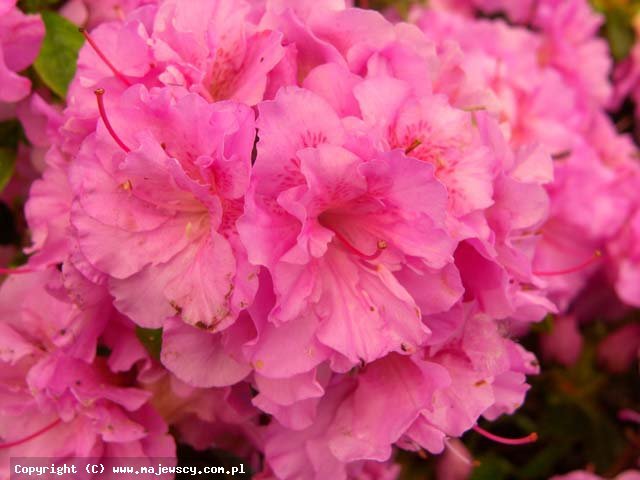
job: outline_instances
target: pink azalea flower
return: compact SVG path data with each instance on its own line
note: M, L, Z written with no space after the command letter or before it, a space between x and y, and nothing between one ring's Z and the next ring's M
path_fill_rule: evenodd
M99 116L92 92L97 88L104 88L108 93L106 100L107 108L131 85L141 83L150 88L163 85L181 94L185 89L200 95L208 101L235 100L253 105L261 101L270 89L270 82L280 83L286 76L283 71L276 71L285 53L282 43L282 35L268 29L259 28L254 6L249 1L235 2L224 0L190 2L184 5L176 0L160 2L135 1L142 6L133 10L120 21L103 23L90 32L85 32L88 41L79 54L77 75L69 88L67 118L65 129L70 137L65 141L76 148L81 140L92 131Z
M397 154L388 154L366 161L343 147L347 134L339 119L322 99L307 91L291 89L280 92L275 102L260 105L258 158L245 216L240 221L239 229L252 263L266 266L271 272L278 302L271 316L276 324L290 321L306 311L324 320L317 335L320 341L355 362L374 360L391 351L400 351L422 343L429 332L415 315L417 306L391 273L404 256L414 257L417 264L440 269L451 259L452 243L444 232L445 191L434 179L432 166ZM292 108L299 112L287 138L279 134L289 121ZM293 296L290 289L294 283L297 293ZM361 285L346 296L353 289L348 285Z
M68 283L62 284L62 275L53 269L48 271L12 277L4 282L0 291L2 343L0 352L3 392L0 408L0 438L0 455L2 471L7 473L9 456L48 456L61 459L82 456L106 457L113 456L174 456L174 443L160 417L147 403L150 394L138 388L123 386L123 379L110 372L103 360L96 356L97 341L112 312L102 290L85 285L86 295L71 301L65 289L74 284L76 296L81 290L79 284L75 284L73 271L69 271Z
M61 6L60 13L66 18L78 25L88 28L93 28L103 23L118 20L122 20L135 9L143 5L157 3L158 0L70 0Z
M19 10L16 5L17 0L1 0L0 5L0 86L0 102L17 102L29 94L31 87L31 81L17 73L25 69L36 59L44 34L44 25L38 15L26 15Z
M198 450L205 450L212 447L226 450L251 463L251 467L255 472L256 467L251 460L255 458L258 451L262 448L261 437L260 412L251 403L251 391L248 383L240 383L232 387L206 389L193 387L183 382L173 375L165 371L159 376L145 383L145 388L153 393L154 406L166 422L172 425L178 441L189 445Z
M57 146L52 146L45 155L45 167L42 177L33 182L25 208L25 216L29 226L32 244L25 252L34 254L29 260L29 265L33 267L50 266L64 261L70 252L72 243L69 219L72 200L72 193L67 175L68 171L68 160Z
M640 234L640 212L636 210L631 216L616 238L611 241L608 246L608 250L613 260L612 262L615 275L615 289L622 301L633 306L640 306L640 251L637 240Z
M149 438L138 435L145 422L134 418L152 395L155 408L184 441L198 448L219 445L247 455L265 454L264 478L393 478L398 471L389 461L394 447L442 452L446 441L473 428L495 439L476 424L481 416L491 420L520 406L527 390L526 375L538 373L534 356L505 336L517 323L535 321L556 307L544 296L547 285L532 265L550 202L544 186L553 179L550 155L533 144L546 118L542 112L551 101L527 76L539 66L529 57L519 63L517 50L507 56L519 69L518 84L502 90L492 84L490 70L499 62L488 55L465 55L454 44L433 43L415 26L391 23L375 12L346 8L341 0L248 2L168 0L135 8L119 21L103 23L87 34L61 129L55 127L59 118L36 100L23 115L37 144L43 128L51 144L43 178L34 185L26 213L35 238L28 270L63 262L64 288L55 292L91 309L99 304L108 324L78 322L79 339L48 353L36 370L18 373L35 387L36 401L51 406L45 427L64 411L66 416L43 435L56 432L76 410L68 391L107 409L87 414L106 425L116 416L130 428L111 443L144 442L165 448L162 426ZM161 366L137 343L133 327L162 328ZM575 126L572 100L553 109L555 125ZM522 112L538 112L533 126L517 124ZM518 110L517 87L531 96L526 109ZM112 383L134 371L137 381L122 388ZM108 359L95 356L97 340L112 351ZM485 41L492 52L510 35L505 26L502 38ZM95 379L104 380L107 391L95 393ZM565 147L560 133L548 143ZM521 46L532 36L515 34ZM74 385L76 372L88 390ZM545 87L561 80L544 76ZM33 349L28 340L15 345ZM529 443L531 436L509 442Z
M471 475L473 465L470 459L470 454L462 442L458 440L450 440L448 447L443 456L439 458L436 468L437 474L439 480L467 480Z
M582 351L583 340L577 320L574 316L559 316L554 319L552 332L541 335L541 346L544 357L548 359L557 361L563 365L570 366L576 363Z
M602 16L596 13L587 0L524 0L516 2L505 0L471 0L478 8L488 13L506 13L509 19L519 24L529 25L541 33L542 42L537 52L539 62L544 66L552 66L565 77L566 81L576 90L581 92L580 98L586 105L594 102L601 107L607 104L613 91L608 79L612 63L606 42L597 35L603 20Z
M536 5L534 25L542 30L545 40L545 44L539 54L542 63L548 62L560 71L571 85L585 95L587 102L594 102L600 106L606 105L613 91L608 79L612 66L612 60L605 40L596 35L604 20L602 16L597 14L587 0L542 0Z
M79 249L92 267L106 275L117 308L138 324L148 328L160 328L168 317L177 316L187 323L209 331L223 330L232 324L241 310L251 303L256 285L256 273L247 263L235 229L235 220L242 213L243 195L247 187L254 133L252 112L246 107L232 102L209 104L193 93L174 101L167 90L148 91L143 87L136 87L127 92L118 108L112 108L94 135L88 137L71 166L70 176L74 197L71 219Z
M538 142L554 157L553 180L547 187L550 198L550 218L541 230L542 236L539 243L535 236L527 239L527 229L517 241L521 251L511 251L520 259L518 271L529 268L523 258L534 256L533 272L539 279L530 282L538 288L537 301L527 292L528 304L522 310L528 318L539 318L546 296L562 310L566 308L594 271L602 264L598 256L609 240L614 239L632 207L633 192L629 186L637 176L637 167L632 159L633 148L627 139L615 133L610 121L596 110L593 102L583 100L589 96L573 93L598 86L575 85L585 79L600 78L582 71L572 71L574 63L565 65L562 59L541 62L540 54L548 45L557 43L554 55L566 49L566 42L583 45L585 49L598 48L599 41L592 41L599 19L591 14L588 6L578 2L538 2L529 20L541 28L539 33L507 25L501 21L475 20L441 11L413 11L413 19L436 41L454 38L459 41L467 59L463 66L468 75L492 90L501 102L488 105L489 111L499 116L510 143L516 148L530 148L530 142ZM548 172L548 160L531 155L526 165ZM525 195L523 187L514 185L508 192ZM605 95L593 93L601 104ZM606 66L599 75L606 78ZM505 244L514 242L509 237L505 237ZM505 205L512 203L516 197L511 197ZM575 12L576 17L569 16L569 11ZM600 56L590 53L595 60Z
M65 129L71 137L64 142L76 148L81 139L92 131L99 115L93 97L93 89L104 88L109 94L106 103L118 98L127 87L140 82L149 87L163 85L178 91L185 89L199 94L209 101L232 99L253 105L264 99L272 98L280 86L295 83L306 75L311 68L328 60L344 62L336 48L319 39L308 25L312 18L325 18L325 11L344 10L344 1L330 0L322 2L301 2L277 1L269 2L216 0L193 2L186 8L175 1L151 2L135 0L127 3L142 3L141 7L132 11L119 21L101 24L90 32L85 32L88 41L80 53L76 77L70 87L68 98L69 106Z
M334 375L331 381L321 380L325 393L320 400L315 402L313 422L304 425L279 422L281 416L277 415L267 429L265 444L266 460L277 478L345 478L344 465L367 460L388 461L394 444L413 450L421 447L437 454L443 450L446 437L460 435L476 425L481 414L492 419L506 412L511 412L522 403L527 387L524 383L525 375L538 371L535 359L514 343L500 336L494 322L481 315L470 315L462 333L432 354L405 356L394 353L369 364L354 375ZM277 391L282 402L293 401L302 407L308 402L301 379L296 379L294 389L291 383ZM382 419L378 413L382 411L387 413ZM274 396L265 388L265 395ZM528 437L514 442L532 440ZM382 390L388 394L379 395Z
M60 106L54 103L50 103L42 96L38 92L34 92L31 96L18 104L16 112L18 118L32 147L31 157L31 161L35 168L40 172L44 170L46 161L45 158L47 151L52 144L59 144L60 140L60 136L58 131L62 124L63 120Z
M538 369L535 357L513 342L501 337L494 322L485 316L470 313L466 319L464 329L459 333L446 345L437 350L430 359L446 371L450 380L443 388L436 390L432 407L423 411L406 433L409 439L429 451L438 453L443 452L445 436L459 437L467 430L474 427L481 415L492 420L504 413L511 413L523 403L528 386L525 382L527 374L536 374Z
M609 334L600 344L597 351L600 362L610 371L616 373L623 373L629 370L640 355L640 325L631 323L621 327Z
M603 477L587 471L574 471L564 475L557 475L552 477L551 480L603 480ZM640 480L640 471L632 470L627 470L614 477L613 480Z
M629 96L634 100L636 107L636 118L640 117L640 86L640 43L636 43L627 57L616 66L613 75L614 89L613 96L611 100L611 106L616 109L620 107L627 96Z

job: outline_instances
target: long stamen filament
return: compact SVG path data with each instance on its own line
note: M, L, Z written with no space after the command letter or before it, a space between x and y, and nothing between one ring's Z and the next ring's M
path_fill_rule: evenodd
M598 250L596 250L593 256L587 260L575 266L565 269L554 271L533 271L534 275L541 276L553 276L569 274L577 272L582 270L592 265L598 261L603 254Z
M108 131L116 143L127 153L131 151L118 136L112 126L108 119L105 108L104 103L103 97L105 90L101 88L95 90L94 94L95 93L98 105L99 112L102 119Z
M40 270L30 267L5 268L0 268L0 275L26 274L36 272Z
M377 243L377 248L376 252L370 255L364 253L351 244L346 238L337 231L333 230L334 234L349 251L361 257L366 260L373 260L379 257L382 253L387 247L387 243L383 240L379 240Z
M58 419L32 434L28 435L28 436L18 440L2 444L0 444L0 449L6 449L20 445L25 443L37 437L46 433L54 428L63 421L59 418Z
M128 80L108 59L97 45L89 33L84 28L80 28L79 30L96 53L100 58L107 66L113 73L116 77L128 86L132 85L131 81Z
M535 442L538 440L538 434L534 432L524 437L513 439L502 437L494 434L485 430L477 425L472 428L479 434L495 442L507 445L523 445Z

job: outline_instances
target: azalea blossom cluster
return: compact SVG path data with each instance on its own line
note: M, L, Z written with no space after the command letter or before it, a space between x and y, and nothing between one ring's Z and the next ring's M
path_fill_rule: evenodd
M63 108L17 74L34 60L45 31L38 17L20 14L13 0L0 0L0 107L19 118L32 147L25 157L36 173L17 187L30 188L25 213L31 237L27 264L9 270L0 290L0 471L7 472L9 456L173 457L176 441L201 449L220 446L248 460L263 479L392 479L399 473L392 461L393 449L461 455L453 440L472 429L493 440L514 445L535 441L535 432L515 439L499 438L477 424L515 411L525 401L527 375L538 373L537 359L513 338L549 313L571 313L572 302L595 272L600 272L626 305L640 306L639 173L632 140L618 133L604 112L612 94L608 51L596 34L600 20L583 0L516 2L523 10L507 11L520 26L474 18L475 9L503 9L499 2L443 1L413 10L407 23L336 0L154 0L108 1L70 0L60 12L83 27L84 42Z

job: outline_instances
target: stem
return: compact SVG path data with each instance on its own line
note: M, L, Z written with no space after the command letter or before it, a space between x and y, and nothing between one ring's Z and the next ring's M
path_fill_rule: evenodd
M95 93L98 105L99 112L102 119L108 131L112 137L121 148L127 153L131 151L118 136L109 121L105 109L103 97L105 90L101 88L95 90L94 94Z

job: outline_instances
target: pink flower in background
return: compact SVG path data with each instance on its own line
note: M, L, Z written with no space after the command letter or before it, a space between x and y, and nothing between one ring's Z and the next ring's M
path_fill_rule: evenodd
M610 371L616 373L623 373L629 370L640 355L640 325L633 323L617 328L602 341L598 347L598 357L601 363Z
M622 300L626 303L637 307L640 305L640 289L639 285L640 275L640 251L638 248L638 240L640 233L640 213L636 210L621 230L618 236L609 245L608 251L612 258L612 263L615 270L616 277L615 286L616 291Z
M583 340L576 317L572 316L558 316L553 320L552 331L541 335L541 344L542 352L545 358L556 361L567 366L570 366L576 363L582 351Z
M563 475L559 475L555 476L550 480L602 480L602 477L593 473L585 471L576 471ZM640 472L633 470L627 470L614 477L613 480L636 480L640 479Z
M630 97L635 101L635 114L636 118L640 117L640 43L636 43L633 47L628 57L619 63L616 67L613 74L614 86L614 91L611 104L615 108L619 108L627 96Z
M606 41L596 35L604 19L594 12L586 0L542 0L535 6L535 16L531 23L543 31L544 44L538 55L542 64L548 63L559 71L570 85L574 86L579 95L579 99L588 104L594 102L599 106L605 106L613 93L608 78L613 66Z
M29 94L32 82L18 73L27 68L35 59L39 51L44 34L44 25L38 15L25 15L16 6L17 0L1 0L0 6L0 103L18 102Z
M476 20L439 11L414 10L412 17L428 35L439 41L455 37L469 59L463 66L470 76L482 82L501 100L494 114L499 115L510 142L516 149L537 141L553 156L553 181L547 184L550 200L550 218L541 230L542 236L532 252L535 256L533 273L539 274L541 283L536 283L561 310L565 310L593 271L603 263L597 259L609 240L615 239L633 207L633 194L628 189L638 174L638 167L633 160L633 149L627 138L616 133L610 121L595 109L593 102L585 102L588 96L578 94L585 80L607 75L608 66L594 67L600 73L596 75L568 67L575 66L573 59L566 66L561 57L567 43L584 46L586 50L599 50L603 46L591 39L599 21L582 2L538 2L531 22L540 27L540 32L532 32L521 27L512 27L499 20ZM555 61L540 62L539 54L551 44ZM593 93L595 101L603 102L606 95ZM591 53L593 60L607 55ZM569 35L560 34L568 29Z
M135 9L143 5L159 3L156 0L69 0L63 4L60 10L60 14L76 24L91 29L103 23L111 21L123 20Z
M612 64L606 41L596 35L603 22L603 17L594 12L588 0L524 0L516 2L508 0L470 0L476 7L488 13L506 13L508 18L518 24L529 26L539 32L541 42L537 47L535 53L538 61L542 67L551 66L559 72L575 92L579 93L578 99L581 104L588 105L594 103L601 107L608 103L612 94L612 88L608 79Z
M470 454L461 441L457 440L451 440L445 453L440 457L436 469L439 480L465 480L470 477L473 469L473 465L470 459Z

